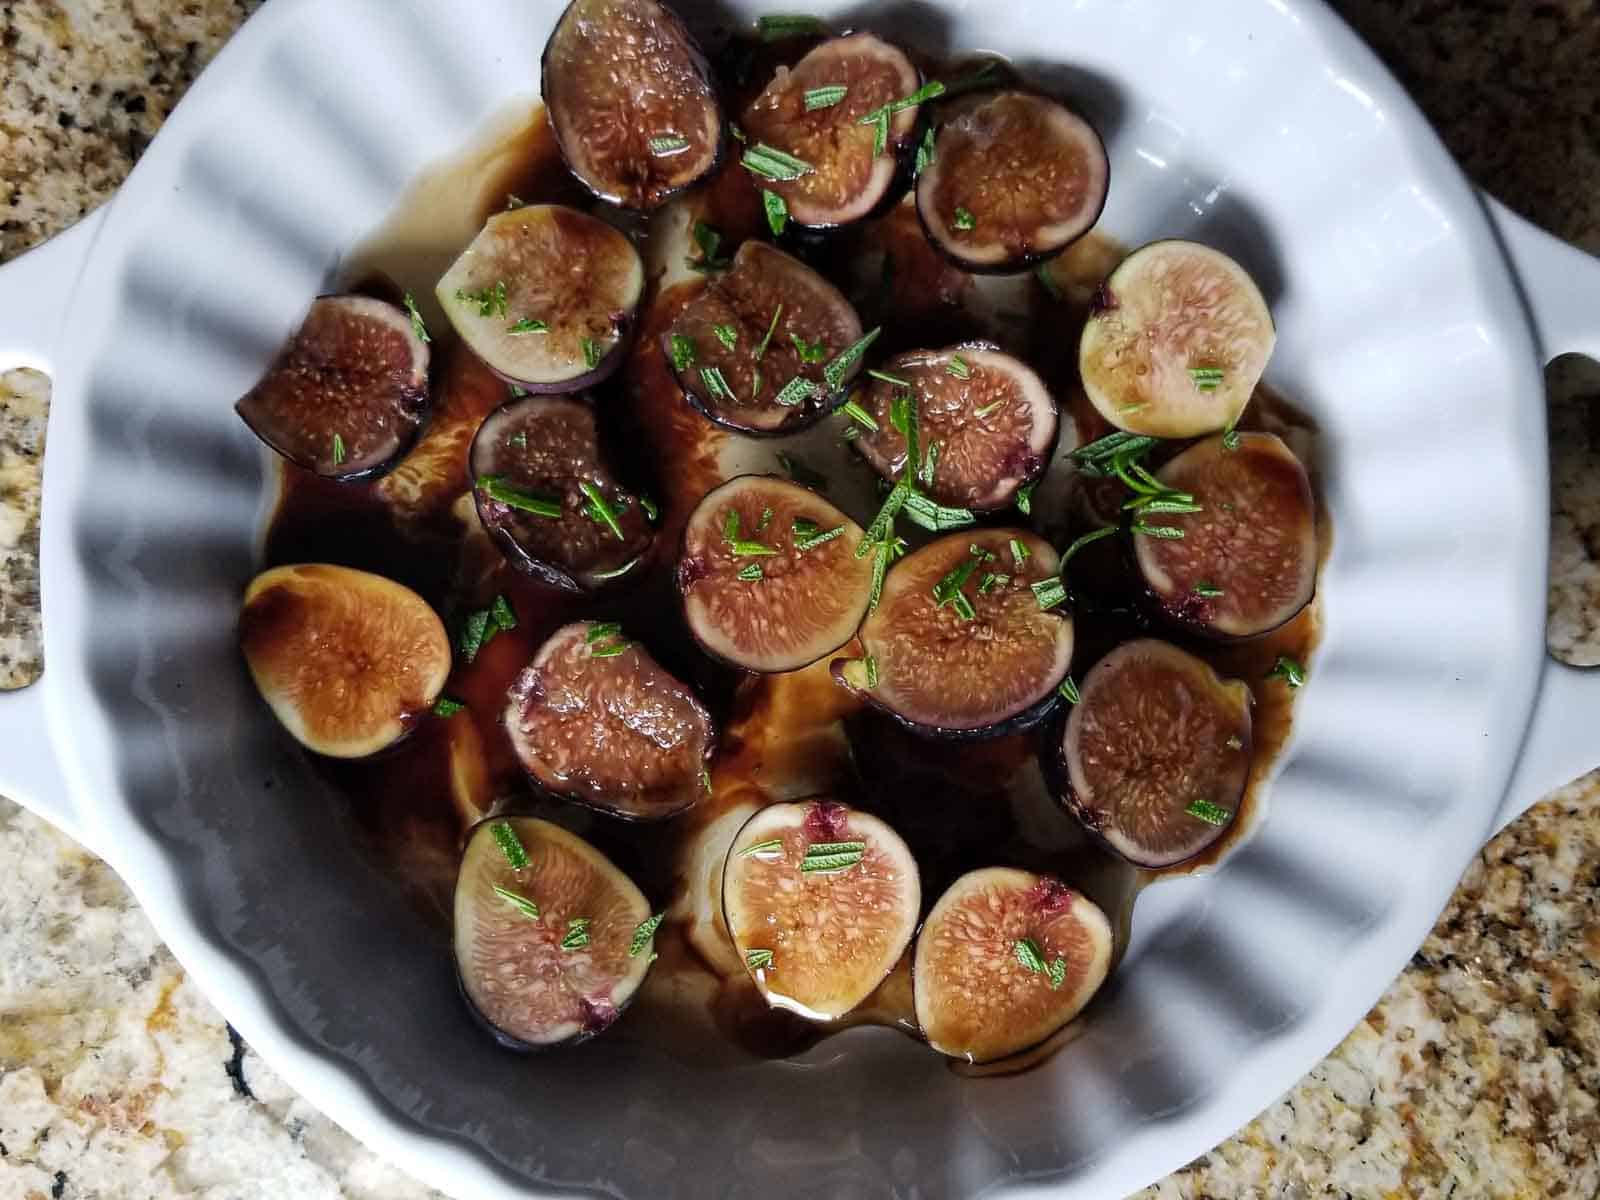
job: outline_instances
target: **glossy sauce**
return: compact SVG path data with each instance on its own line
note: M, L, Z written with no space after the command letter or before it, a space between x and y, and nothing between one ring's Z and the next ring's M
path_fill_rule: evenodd
M372 761L316 764L347 798L364 846L412 889L421 918L447 926L459 850L470 824L493 811L551 817L590 839L671 915L655 939L660 957L635 1004L607 1037L632 1037L697 1060L791 1054L835 1029L873 1022L913 1033L909 954L858 1012L824 1029L766 1007L727 943L720 916L720 855L747 814L766 802L825 793L882 816L909 842L920 864L925 911L962 871L1004 863L1055 875L1099 903L1117 931L1114 963L1126 948L1136 896L1154 878L1101 849L1053 797L1038 761L1059 743L1059 717L1043 730L963 744L922 740L853 700L828 677L828 660L787 676L739 676L694 649L670 574L685 516L742 450L686 404L658 347L658 336L699 283L657 263L637 342L623 371L593 396L623 455L622 474L663 506L653 560L639 582L617 594L585 599L551 589L508 567L477 525L467 490L466 450L479 421L509 396L507 388L456 341L432 294L435 282L488 216L514 196L523 201L589 204L561 163L542 111L535 104L505 115L478 145L417 180L389 221L344 266L347 286L416 296L434 338L432 425L398 470L372 485L338 485L283 465L281 499L265 540L266 565L321 560L374 570L417 588L449 623L505 594L520 624L488 641L471 666L458 659L446 692L468 708L450 720L431 718L406 742ZM658 826L623 822L536 795L517 764L500 723L507 687L550 631L577 618L618 620L669 670L699 691L723 733L710 798ZM1057 296L1033 278L982 285L937 257L907 206L807 251L857 302L865 327L885 326L872 357L986 336L1027 357L1062 403L1064 448L1107 432L1076 385L1075 346L1090 294L1122 253L1107 237L1091 233L1049 268ZM1308 663L1320 633L1319 600L1282 629L1253 643L1217 647L1153 629L1249 684L1254 694L1254 761L1243 807L1230 830L1202 858L1171 869L1180 873L1215 864L1263 815L1266 781L1291 730L1292 692L1264 678L1280 653ZM1148 628L1118 591L1123 566L1106 541L1074 561L1074 578L1085 577L1073 673L1079 679L1109 647ZM723 231L727 250L760 222L754 190L732 164L683 205ZM1094 507L1063 491L1060 465L1034 498L1034 524L1061 546ZM1309 423L1263 389L1241 426L1285 431L1316 479ZM1074 1037L1080 1020L1032 1051L973 1073L1023 1069ZM995 288L994 320L975 320L961 308L975 288ZM1331 530L1319 496L1319 532L1325 557ZM856 463L856 488L870 488L871 471ZM864 525L871 516L830 495Z

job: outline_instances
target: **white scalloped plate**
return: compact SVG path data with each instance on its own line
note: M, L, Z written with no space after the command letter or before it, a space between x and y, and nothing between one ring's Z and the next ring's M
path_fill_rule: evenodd
M1008 1194L1118 1197L1205 1151L1287 1088L1357 1021L1421 940L1467 861L1505 813L1590 763L1577 706L1595 682L1541 667L1546 521L1542 359L1579 346L1576 301L1600 311L1597 267L1497 210L1498 230L1394 81L1326 9L1290 0L1045 0L812 10L878 27L927 48L986 47L1042 68L1086 106L1107 135L1114 171L1103 227L1130 245L1158 235L1196 236L1236 254L1264 285L1281 331L1269 379L1320 421L1336 545L1323 580L1328 628L1266 824L1218 873L1155 887L1140 902L1131 951L1077 1040L1041 1069L1011 1079L963 1080L907 1038L876 1029L842 1034L797 1060L728 1071L674 1060L638 1037L613 1036L532 1062L500 1054L462 1017L446 950L407 916L393 886L354 854L335 801L285 745L239 667L233 631L266 479L255 443L230 408L316 294L422 167L462 145L511 99L536 95L539 53L559 8L550 0L273 0L225 50L161 132L90 246L92 227L0 274L0 361L46 361L66 286L86 259L60 345L45 501L46 682L5 702L0 783L87 840L122 873L181 960L236 1026L310 1101L422 1178L460 1197L602 1191L635 1196L968 1195L1004 1185ZM1522 774L1505 797L1544 669L1544 697ZM1499 240L1527 267L1538 341Z

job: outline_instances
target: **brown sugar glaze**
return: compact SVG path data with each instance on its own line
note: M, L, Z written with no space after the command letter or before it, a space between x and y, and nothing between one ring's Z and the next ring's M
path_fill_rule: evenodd
M472 823L493 811L546 815L592 840L670 914L655 940L659 958L637 1000L607 1037L634 1038L701 1063L795 1053L836 1029L873 1022L915 1034L908 953L869 1001L849 1017L823 1028L767 1008L727 944L720 917L720 855L746 816L762 803L826 793L884 817L911 845L920 866L925 910L962 871L1004 863L1056 875L1100 904L1116 929L1115 962L1126 948L1136 896L1157 874L1128 866L1088 836L1051 793L1038 762L1059 743L1059 719L1031 732L969 743L923 741L853 700L828 678L828 660L787 676L741 676L695 650L669 575L685 518L703 493L732 473L725 460L737 439L714 429L681 397L658 345L659 334L700 283L677 270L664 288L658 258L635 346L621 373L593 393L624 475L662 504L651 565L618 593L579 598L542 585L506 565L476 522L468 489L467 448L481 420L510 397L506 386L455 340L432 294L436 281L489 215L511 202L591 203L563 166L541 108L528 103L500 119L474 147L420 177L385 224L344 266L345 286L416 297L433 337L433 416L420 442L394 472L372 484L340 485L282 465L280 500L265 537L265 565L324 560L379 572L419 590L449 623L505 594L520 623L490 640L470 666L458 658L446 692L467 706L453 719L430 718L397 749L371 760L315 764L347 800L362 844L414 895L419 919L447 927L459 849ZM687 813L658 825L628 823L538 795L519 769L500 723L507 687L549 632L573 619L615 620L701 695L722 731L710 795ZM1319 600L1280 630L1253 642L1222 647L1151 627L1130 608L1123 563L1108 540L1074 560L1078 679L1116 642L1147 632L1176 641L1252 688L1255 756L1242 810L1224 838L1178 873L1215 865L1263 815L1265 786L1292 726L1292 692L1266 676L1280 653L1308 662L1320 635ZM866 327L885 327L871 357L995 335L962 307L975 281L934 254L906 205L851 231L798 248L853 297ZM1003 340L1038 369L1061 403L1064 449L1108 432L1076 385L1075 346L1090 295L1123 251L1096 231L1047 267L1050 286L1033 276L1012 285L1029 309ZM757 194L731 154L718 177L680 203L723 233L725 252L761 225ZM1036 493L1032 523L1061 547L1093 511L1093 496L1066 488L1059 454L1050 482ZM1263 388L1240 426L1280 431L1316 474L1310 422ZM1081 1029L1081 1018L1039 1047L994 1065L956 1068L976 1074L1023 1069L1045 1059ZM1319 492L1319 531L1324 559L1331 529ZM657 231L623 217L648 248ZM864 525L872 514L829 494ZM843 467L870 481L867 466Z

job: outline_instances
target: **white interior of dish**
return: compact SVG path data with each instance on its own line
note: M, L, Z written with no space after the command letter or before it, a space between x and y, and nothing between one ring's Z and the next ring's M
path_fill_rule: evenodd
M1345 1033L1415 948L1493 818L1531 697L1543 602L1543 428L1532 349L1504 269L1468 188L1387 74L1321 7L1278 0L1091 0L805 8L930 48L994 49L1078 103L1106 136L1113 178L1102 226L1131 246L1157 236L1196 237L1235 255L1263 286L1280 331L1268 381L1317 417L1335 544L1324 578L1327 628L1265 826L1218 874L1163 884L1140 899L1130 954L1087 1016L1084 1034L1040 1071L972 1082L898 1034L864 1029L830 1039L795 1061L730 1070L675 1059L637 1028L530 1062L501 1054L462 1016L447 953L353 849L334 797L313 779L249 686L233 632L267 480L257 446L231 407L350 251L423 167L463 145L510 101L536 94L539 53L559 8L552 0L480 0L476 3L275 0L226 51L181 107L116 203L69 318L84 345L59 376L45 504L50 714L95 837L186 965L241 1030L309 1099L412 1170L459 1195L514 1194L516 1181L635 1195L970 1194L1000 1183L1050 1185L1053 1195L1120 1195L1203 1151L1269 1102ZM794 7L746 2L742 15Z

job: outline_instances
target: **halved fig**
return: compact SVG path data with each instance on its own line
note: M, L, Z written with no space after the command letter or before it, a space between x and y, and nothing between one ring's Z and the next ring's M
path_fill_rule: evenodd
M745 241L733 257L730 269L713 279L701 294L684 308L662 338L663 349L689 402L715 423L739 432L761 435L790 434L814 424L843 401L848 385L861 368L863 331L855 309L840 291L806 264L763 242Z
M1238 811L1251 763L1251 694L1245 683L1222 680L1205 662L1164 641L1141 639L1123 644L1102 658L1081 682L1079 699L1065 725L1061 746L1067 786L1066 804L1082 823L1115 851L1137 865L1150 868L1170 867L1202 852L1226 831Z
M833 1020L851 1011L872 993L900 959L915 932L921 904L917 864L905 842L882 820L827 799L769 805L756 813L737 834L730 848L722 878L725 920L740 958L769 1004L814 1020Z
M546 640L511 686L503 719L513 748L531 779L546 791L630 820L658 820L682 812L705 795L706 768L716 747L713 720L692 690L659 666L641 645L628 639L615 623L577 622L561 627Z
M290 462L326 478L351 480L382 472L408 449L421 429L428 407L429 347L415 331L409 314L383 301L360 295L337 295L314 300L302 324L262 379L236 405L236 410L257 437Z
M918 428L923 455L936 452L931 486L924 481L924 490L942 505L979 510L999 509L1010 505L1021 487L1037 479L1045 469L1058 432L1057 406L1040 377L1019 359L986 345L970 344L943 350L916 350L896 356L872 372L871 380L858 394L858 401L878 425L876 431L864 428L853 444L881 476L891 481L899 478L906 466L907 441L889 420L894 397L909 391L917 400Z
M931 242L968 271L987 273L1014 272L1058 254L1092 228L1105 204L1110 170L1103 142L1089 123L1058 102L1028 92L1006 89L964 109L940 126L934 142L932 159L917 179L916 194L917 211Z
M1110 275L1093 302L1078 345L1080 372L1088 398L1107 421L1125 431L1161 438L1188 438L1224 430L1243 413L1275 346L1275 329L1263 295L1243 267L1217 250L1189 241L1163 240L1136 249Z
M764 673L795 671L838 649L855 635L871 601L873 557L855 555L864 531L830 502L805 488L773 476L740 476L711 491L694 510L686 525L677 578L690 630L707 653L744 669Z
M1013 868L990 867L963 874L934 904L918 937L912 969L916 1018L929 1045L943 1054L975 1063L990 1062L1038 1044L1076 1016L1094 995L1108 974L1113 944L1111 925L1096 904L1056 879Z
M428 712L441 693L451 668L451 644L442 622L425 600L411 589L378 575L327 563L275 567L257 576L246 590L239 625L240 645L256 686L285 728L310 751L333 758L362 758L398 742Z
M994 527L940 537L906 557L888 573L880 602L859 631L864 658L833 660L834 680L885 710L918 733L957 737L1003 733L1034 723L1047 712L1071 664L1074 622L1057 607L1045 608L1031 586L1059 576L1059 557L1049 543L1027 530Z
M611 225L567 206L533 204L493 216L440 280L435 293L459 336L490 368L510 382L537 392L571 392L601 382L617 369L625 357L646 280L642 259L631 240Z
M1155 475L1167 487L1193 495L1201 512L1162 515L1160 523L1182 530L1183 538L1132 537L1135 563L1160 613L1199 633L1230 638L1248 638L1271 631L1298 614L1313 597L1318 556L1314 499L1305 468L1282 440L1268 433L1237 433L1232 440L1219 436L1199 442L1167 463Z
M454 952L460 986L472 1012L505 1048L521 1051L584 1041L611 1025L634 997L650 968L655 923L647 900L634 883L594 847L560 826L535 818L497 818L477 824L467 841L454 893Z
M899 153L910 143L917 124L919 104L892 107L915 96L921 83L918 70L902 50L870 33L860 32L822 42L791 68L782 67L742 115L742 126L753 148L743 158L763 187L783 198L790 219L808 228L840 226L867 216L884 204L897 177ZM762 171L761 147L773 148L800 162L805 169L794 178L784 178L794 171Z
M554 28L543 55L541 89L556 140L571 172L597 197L626 208L649 211L658 207L671 195L707 177L717 167L722 145L723 116L704 56L677 14L655 0L573 0Z
M513 565L552 585L571 591L592 592L638 572L655 537L643 500L620 484L603 460L594 408L574 397L527 397L504 406L482 423L471 450L474 497L481 522Z

